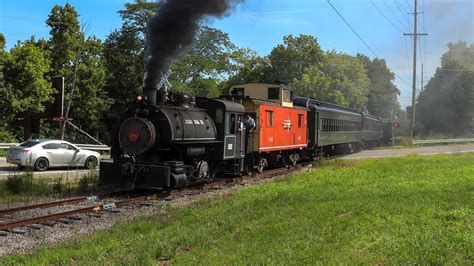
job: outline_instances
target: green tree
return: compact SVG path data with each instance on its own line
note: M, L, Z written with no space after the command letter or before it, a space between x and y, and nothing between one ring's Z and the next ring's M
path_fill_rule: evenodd
M287 84L291 83L293 79L301 77L307 67L312 66L318 66L323 60L323 53L317 41L316 37L307 35L301 35L297 37L293 37L292 35L284 36L284 43L276 46L268 56L271 66L270 74L268 75L269 81L275 81L277 80Z
M139 39L145 42L146 37L147 24L149 19L158 9L158 4L154 2L148 2L145 0L136 0L132 3L125 3L125 9L118 11L118 12L122 19L122 27L130 31L135 32L140 34Z
M13 120L14 112L13 114L9 106L13 99L13 94L11 90L11 86L5 81L4 76L4 69L6 64L11 60L10 55L5 49L6 40L4 36L0 32L0 142L14 142L15 140L11 131L10 126Z
M45 23L52 29L50 31L51 37L48 42L53 62L51 73L56 76L65 76L65 115L67 119L70 115L70 110L74 115L74 123L82 127L83 130L97 133L100 128L100 121L104 111L108 109L110 104L107 94L103 89L106 79L105 72L105 68L102 61L103 46L102 42L93 36L86 38L87 25L80 25L78 20L79 14L71 4L67 3L63 6L58 5L54 6ZM61 137L63 137L66 126L63 122L60 132ZM75 134L69 134L69 138L76 139Z
M79 67L77 73L77 83L76 81L77 91L73 98L75 118L78 122L76 124L86 131L98 135L98 131L103 132L104 127L102 126L101 119L105 112L109 109L111 102L104 88L106 80L106 70L102 60L103 46L102 41L94 37L90 37L85 43Z
M372 60L366 56L360 54L356 56L363 64L370 82L369 89L367 108L370 114L386 118L392 118L394 114L398 112L400 106L397 100L397 96L400 92L394 83L395 76L387 66L385 60L376 58Z
M233 70L232 74L229 78L225 85L228 87L233 84L238 83L250 82L271 81L271 69L272 67L270 61L265 57L258 56L256 52L252 50L248 49L238 49L231 54L230 53L233 63Z
M320 62L319 66L313 65L306 68L301 76L293 80L293 85L296 95L302 95L330 102L352 107L361 111L363 110L367 103L367 95L369 91L369 81L363 64L358 58L345 54L337 53L333 51L325 54L324 59Z
M30 42L18 43L10 52L11 59L7 61L4 67L5 81L11 86L12 92L8 106L10 115L26 112L36 113L44 111L44 103L52 100L51 96L54 91L49 80L48 74L50 69L51 61L48 52L39 48L34 44Z
M49 41L49 47L51 52L52 64L52 74L58 76L65 76L68 81L72 75L74 67L74 62L76 57L76 53L85 36L81 32L81 28L78 20L79 14L71 4L67 3L63 6L55 5L52 9L45 24L50 27L50 33L51 37Z
M227 76L231 74L234 68L234 62L231 56L237 49L234 44L230 41L228 34L217 29L205 26L201 26L196 35L192 46L187 49L184 53L171 64L171 69L173 73L171 80L172 84L178 89L196 94L202 91L208 91L211 96L217 96L220 92L218 88L218 83L225 79Z
M104 123L106 123L109 128L113 127L121 113L125 111L129 102L134 99L136 95L143 93L143 82L146 40L146 28L148 19L153 15L157 8L156 3L148 3L144 1L138 0L133 3L126 3L124 9L118 12L122 19L122 27L115 30L107 36L103 53L104 65L106 69L106 83L104 89L108 94L112 96L112 104L109 111L105 115Z
M416 117L418 121L422 123L425 133L438 133L460 135L472 134L474 119L474 44L469 46L464 42L459 42L455 44L448 44L448 50L441 58L441 65L434 74L418 97L416 109L417 112Z

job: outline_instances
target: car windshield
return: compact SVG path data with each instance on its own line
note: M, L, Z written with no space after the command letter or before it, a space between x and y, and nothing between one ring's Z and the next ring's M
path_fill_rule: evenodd
M27 148L32 147L40 143L40 141L27 141L19 145L22 147L26 147Z

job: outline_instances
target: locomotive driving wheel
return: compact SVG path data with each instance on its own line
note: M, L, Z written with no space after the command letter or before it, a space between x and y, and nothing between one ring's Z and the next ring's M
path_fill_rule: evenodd
M197 168L198 170L198 177L201 179L205 179L209 177L209 166L207 162L205 161L200 161L198 164Z

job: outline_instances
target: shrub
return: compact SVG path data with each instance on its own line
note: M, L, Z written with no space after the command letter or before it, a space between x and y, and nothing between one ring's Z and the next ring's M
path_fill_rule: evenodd
M25 192L31 191L33 186L33 173L31 172L25 172L25 173L13 175L9 175L6 182L6 187L7 185L8 190L14 194L19 194Z

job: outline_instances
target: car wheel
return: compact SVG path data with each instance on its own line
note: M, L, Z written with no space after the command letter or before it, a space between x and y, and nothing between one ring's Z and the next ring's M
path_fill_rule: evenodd
M46 158L42 157L41 157L37 159L34 165L34 169L38 171L43 171L47 170L49 166L49 162Z
M96 160L98 159L92 156L89 156L88 158L87 156L84 167L88 169L95 169L95 166L96 168L98 161Z

